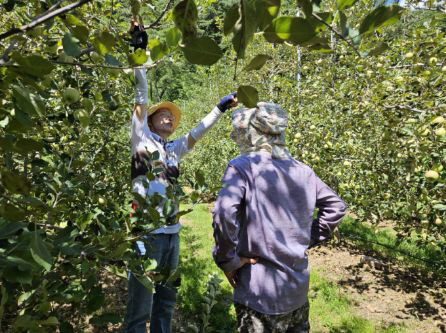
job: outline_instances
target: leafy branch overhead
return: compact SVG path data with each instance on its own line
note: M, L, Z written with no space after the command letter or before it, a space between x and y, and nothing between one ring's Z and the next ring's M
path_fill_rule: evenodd
M278 0L196 1L151 0L35 1L3 0L0 13L0 151L0 299L0 327L11 332L82 331L119 320L119 316L108 313L102 278L105 271L119 278L127 278L127 271L135 272L148 289L155 281L143 274L141 267L152 270L157 263L134 255L131 245L141 234L166 221L162 214L171 212L173 200L168 197L160 212L149 202L131 193L128 174L129 155L128 128L133 102L133 67L145 64L149 80L149 94L151 102L163 99L179 101L185 108L184 125L198 117L197 107L217 102L220 92L229 92L237 86L238 98L246 107L254 108L260 98L282 102L291 111L300 110L290 116L291 131L301 126L313 153L325 148L330 153L320 155L333 167L337 157L356 148L359 135L341 138L326 148L317 139L333 136L343 127L335 123L311 129L308 125L324 113L323 122L345 120L353 134L356 123L367 122L361 135L377 130L379 140L400 142L409 133L420 133L421 139L412 144L425 151L429 138L435 138L436 154L425 155L427 187L412 187L424 205L410 204L425 214L444 214L445 206L441 196L429 206L426 199L444 174L440 163L445 134L442 90L446 71L443 55L427 55L428 51L441 54L444 47L422 44L416 49L398 50L390 62L382 60L375 68L369 65L393 51L392 37L384 28L397 22L404 10L397 6L369 7L364 1L344 0L330 1L300 0L292 3ZM190 171L189 187L193 193L183 196L194 202L206 196L208 178L217 178L216 160L230 159L235 151L226 138L223 145L204 145L205 156L199 163L206 176ZM128 29L132 17L144 25L149 36L147 50L130 48ZM377 110L364 117L368 98L357 90L369 91L369 84L376 89L375 99L388 118L381 119ZM360 184L374 192L385 183L383 173L359 173L354 177L367 179ZM415 114L423 125L403 121L406 113ZM359 149L356 158L376 146L374 141ZM406 208L406 196L396 202L398 214ZM129 202L139 201L143 209L132 212ZM389 174L389 183L399 185L400 175ZM402 98L398 101L388 92L394 85ZM425 102L417 101L419 94L436 96ZM411 168L416 155L406 151L412 159L403 165ZM373 151L385 161L395 156ZM412 73L402 77L393 74L395 69ZM223 137L227 128L223 126L214 132ZM363 208L373 199L365 192ZM425 34L416 40L441 38ZM393 76L384 80L372 76L376 74ZM408 184L414 179L412 175L401 178ZM327 52L337 53L335 57L318 56ZM361 112L354 114L353 106L359 103ZM158 169L145 175L152 180ZM154 221L141 227L141 219ZM339 143L339 155L331 154ZM346 171L354 166L340 163ZM394 165L383 163L376 170ZM209 146L215 159L209 160ZM211 189L219 190L216 180ZM295 84L299 77L305 85ZM235 80L231 76L234 64Z

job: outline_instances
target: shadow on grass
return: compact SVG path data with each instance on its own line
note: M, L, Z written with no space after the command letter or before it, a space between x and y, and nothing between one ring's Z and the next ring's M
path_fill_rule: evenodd
M342 286L355 288L359 294L372 289L378 291L385 291L385 289L391 289L406 293L416 293L415 298L406 304L405 313L415 316L421 320L431 319L440 323L437 326L441 332L446 332L446 327L443 323L445 319L444 312L440 309L446 309L446 297L444 293L446 286L446 281L443 279L440 280L436 274L425 267L421 268L403 264L387 256L381 252L365 246L358 246L358 244L352 244L345 240L343 240L340 245L336 245L336 247L342 246L352 253L358 253L358 250L362 249L361 253L370 256L379 260L385 264L381 270L375 269L368 270L374 277L373 284L363 280L362 276L364 272L363 264L359 263L350 265L345 268L349 272L348 276L338 282L338 285ZM338 332L350 332L342 330Z
M375 333L379 331L381 333L398 333L404 330L404 327L396 324L391 324L390 326L379 328L378 329L367 320L358 317L354 317L348 320L344 320L340 325L330 328L329 333Z
M198 236L194 235L192 228L186 226L181 230L182 244L182 252L180 261L181 285L178 295L177 306L174 323L174 332L203 332L201 331L206 313L204 298L210 274L217 272L218 269L210 258L203 256L197 255L201 248L200 242ZM209 325L206 332L213 332L230 333L236 331L236 323L235 314L232 304L232 291L222 288L220 284L220 293L216 298L217 303L212 309L209 318ZM197 327L199 331L192 329L191 326Z

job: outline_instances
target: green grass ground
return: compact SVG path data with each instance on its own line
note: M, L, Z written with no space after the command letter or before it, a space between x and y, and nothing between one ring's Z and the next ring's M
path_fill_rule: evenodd
M221 271L214 264L211 253L213 247L212 218L207 204L196 206L193 212L185 216L183 220L181 259L182 283L179 294L178 304L182 328L186 324L195 323L194 326L201 328L203 321L209 320L208 332L235 332L236 322L234 309L231 303L232 290ZM385 327L377 323L372 322L355 314L355 307L349 298L343 295L337 285L323 278L321 274L316 267L311 274L310 307L310 317L312 332L349 333L371 333L375 332L386 333L405 333L405 328L401 326L395 326ZM220 285L220 293L216 298L217 303L212 309L209 316L206 315L207 311L204 295L206 294L208 279L215 272L223 281Z
M446 269L446 253L440 249L440 247L434 244L424 244L420 247L422 235L413 230L411 236L398 241L397 232L389 226L379 228L362 223L350 217L346 217L341 224L339 229L342 236L353 241L360 247L369 250L386 258L397 259L400 263L409 265L424 270L443 274Z

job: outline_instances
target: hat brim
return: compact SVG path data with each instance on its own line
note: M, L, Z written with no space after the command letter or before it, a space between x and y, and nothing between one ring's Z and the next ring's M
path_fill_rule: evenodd
M166 102L161 102L157 104L150 107L147 112L147 116L151 116L152 115L156 112L161 109L166 109L170 111L174 117L174 120L172 126L174 131L178 127L181 117L181 111L175 103L164 101Z

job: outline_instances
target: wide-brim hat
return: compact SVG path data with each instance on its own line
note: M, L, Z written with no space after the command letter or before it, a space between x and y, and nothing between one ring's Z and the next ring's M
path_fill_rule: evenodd
M151 116L152 115L157 111L161 109L165 109L169 110L172 114L174 118L172 128L173 126L173 130L175 130L179 124L181 117L181 111L178 107L178 106L171 102L166 101L158 103L152 106L148 109L147 116Z

